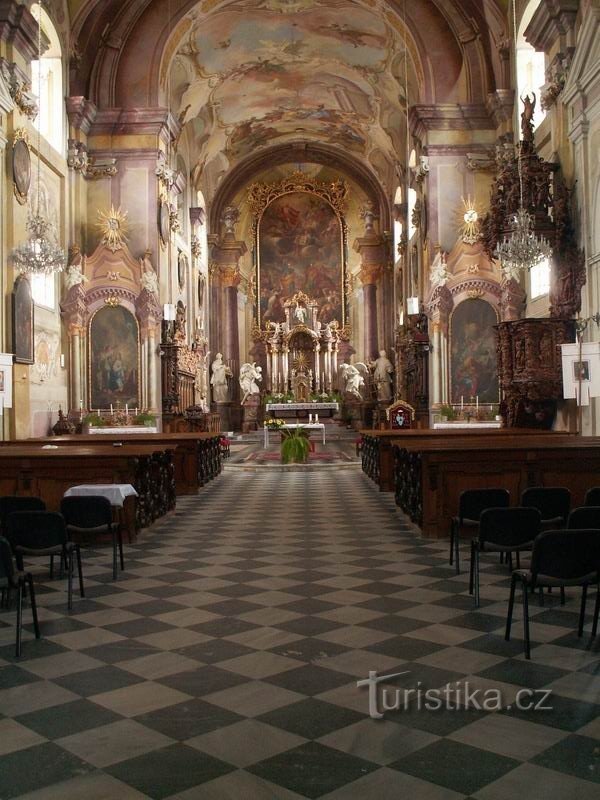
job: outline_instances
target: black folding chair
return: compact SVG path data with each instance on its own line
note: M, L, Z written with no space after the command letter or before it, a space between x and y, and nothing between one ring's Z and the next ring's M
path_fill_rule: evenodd
M112 507L108 499L102 496L73 496L64 498L61 502L61 511L67 526L67 533L72 537L85 537L85 538L107 534L112 537L113 559L113 580L117 580L117 547L119 552L121 569L124 569L123 543L120 525L113 522Z
M528 571L517 570L513 572L507 616L505 639L510 639L516 584L521 581L522 587L525 657L530 660L530 640L528 598L528 588L559 586L582 586L582 594L578 628L578 637L583 636L587 590L589 585L595 584L597 588L596 600L592 628L592 637L596 637L600 607L600 531L593 529L573 529L543 532L534 541L530 567Z
M594 487L587 490L584 501L584 506L600 506L600 487Z
M25 496L4 496L0 498L0 530L4 535L6 531L6 520L10 514L19 511L46 511L46 505L42 498ZM50 556L50 577L53 578L54 572L54 556Z
M7 536L16 558L19 569L23 570L23 556L29 556L58 555L67 566L68 596L68 608L72 609L72 589L74 562L74 555L77 561L80 595L84 597L84 590L80 548L78 544L68 540L65 521L62 514L44 511L14 512L7 519Z
M567 522L567 529L595 529L600 531L600 506L593 506L589 505L576 508L570 512Z
M459 507L457 516L452 517L450 531L450 551L449 564L455 563L456 574L460 573L459 552L460 532L462 528L472 528L476 534L481 514L486 508L498 508L509 507L510 497L508 490L499 488L464 490L459 497Z
M522 492L520 506L536 508L540 511L542 519L542 529L558 529L566 526L571 504L571 492L565 487L529 487Z
M10 544L6 538L0 536L0 587L6 594L7 607L10 602L10 593L13 588L17 590L16 650L16 658L20 657L22 646L22 621L23 599L25 583L29 588L29 595L36 639L40 639L40 632L33 581L31 573L15 570Z
M537 509L517 507L515 508L492 508L484 510L480 516L478 536L472 540L471 545L470 578L469 589L470 594L475 594L475 606L480 606L480 554L484 552L492 552L506 554L512 568L512 554L532 550L534 540L540 531L541 521L541 515Z

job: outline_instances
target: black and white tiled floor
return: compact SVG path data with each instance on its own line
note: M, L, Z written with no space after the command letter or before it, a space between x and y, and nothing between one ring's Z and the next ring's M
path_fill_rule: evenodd
M390 495L381 495L360 472L224 474L197 497L179 500L177 514L157 525L126 550L126 573L113 584L107 550L84 551L87 598L75 598L72 614L66 610L64 581L38 577L43 639L37 643L28 632L21 661L13 653L14 612L0 611L0 800L23 796L48 800L171 798L185 800L290 800L294 798L457 800L504 800L525 795L529 800L597 800L600 793L600 643L575 637L578 600L573 590L564 608L551 595L543 608L532 602L532 662L523 659L519 616L510 644L502 638L508 586L506 570L494 559L484 558L481 610L474 611L464 574L457 577L447 563L447 541L422 540L401 517ZM387 711L382 720L369 718L367 690L356 685L370 673L405 673L384 684L388 688L435 688L468 681L470 689L498 689L505 707L498 711L404 709ZM516 711L513 702L519 688L551 689L547 711Z

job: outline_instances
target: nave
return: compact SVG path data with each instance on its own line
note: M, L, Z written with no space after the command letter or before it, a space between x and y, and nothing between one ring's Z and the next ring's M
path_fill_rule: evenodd
M509 580L507 570L492 555L482 558L481 608L475 611L466 571L457 576L448 564L447 540L423 539L398 511L391 494L382 494L357 470L332 473L224 473L196 496L178 498L176 514L162 518L127 548L126 571L113 583L105 549L85 552L86 598L74 598L74 610L67 613L64 580L47 581L44 562L36 581L43 638L34 640L29 623L20 661L14 660L14 614L0 613L0 796L52 800L162 798L217 800L289 800L296 798L362 800L413 797L423 800L503 800L516 797L590 800L597 797L599 717L600 643L576 638L578 591L569 592L566 606L558 607L558 592L547 596L543 607L532 601L532 661L524 661L519 614L509 643L503 638ZM520 688L551 689L550 711L397 709L384 712L384 719L370 719L368 691L356 685L372 671L382 675L406 673L383 684L393 690L468 682L470 689L496 689L509 706Z

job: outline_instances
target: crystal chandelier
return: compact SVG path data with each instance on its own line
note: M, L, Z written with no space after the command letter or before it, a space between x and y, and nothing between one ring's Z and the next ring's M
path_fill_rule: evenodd
M50 223L38 213L29 216L27 223L27 228L30 233L30 237L15 248L12 254L13 265L23 273L46 274L63 271L66 263L66 257L62 248L48 237L48 232L51 227Z
M550 244L544 237L538 238L535 233L532 217L524 207L523 200L522 146L519 145L517 162L520 194L520 199L518 211L512 218L512 224L509 235L504 237L503 242L498 245L493 255L501 262L503 271L506 276L515 277L522 270L531 270L534 266L552 255L552 248ZM513 0L512 5L515 58L517 51L516 1Z
M30 234L29 238L14 249L11 255L13 265L23 273L40 274L49 274L62 271L66 264L66 255L53 236L52 224L40 213L40 164L41 158L40 153L41 127L38 119L37 136L37 151L36 210L29 213L26 227ZM38 86L41 87L41 61L42 51L41 44L42 0L38 1L38 28L37 35L38 53Z

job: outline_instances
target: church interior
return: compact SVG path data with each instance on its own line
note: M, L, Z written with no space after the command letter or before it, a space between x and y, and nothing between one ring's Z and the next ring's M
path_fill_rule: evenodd
M0 799L328 800L480 800L597 798L600 768L600 0L0 0L0 431Z

